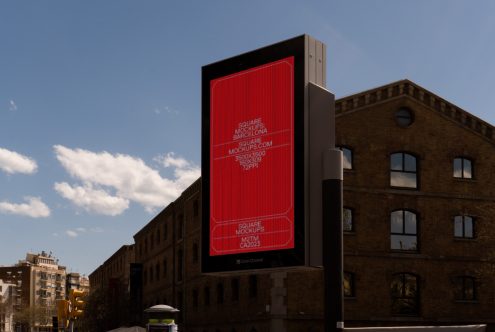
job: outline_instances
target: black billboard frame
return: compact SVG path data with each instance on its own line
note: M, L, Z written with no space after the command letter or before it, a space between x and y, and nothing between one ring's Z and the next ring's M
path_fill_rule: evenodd
M305 34L297 37L214 63L202 67L202 205L202 222L201 269L203 273L216 273L289 267L315 266L309 262L309 228L307 224L309 205L307 196L309 167L306 162L309 152L307 132L308 122L308 84L310 76L307 72L310 67L308 57L316 57L308 51L308 45L315 40ZM214 256L210 256L210 173L210 84L212 80L283 59L289 57L294 57L294 249L275 250ZM324 82L324 73L319 78ZM311 60L316 63L316 58ZM318 254L318 250L312 250Z

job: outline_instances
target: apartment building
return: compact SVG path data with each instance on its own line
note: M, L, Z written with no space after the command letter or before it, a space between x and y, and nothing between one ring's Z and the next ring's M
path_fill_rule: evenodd
M15 266L0 267L0 279L6 280L14 277L18 287L17 296L17 306L16 311L20 313L24 312L26 317L31 317L28 323L26 318L25 326L21 327L22 331L26 330L29 324L32 331L40 331L49 330L52 325L51 317L56 313L56 300L65 298L65 289L66 267L58 264L58 260L50 253L43 252L39 253L27 253L25 259L19 261ZM30 314L26 313L30 310Z

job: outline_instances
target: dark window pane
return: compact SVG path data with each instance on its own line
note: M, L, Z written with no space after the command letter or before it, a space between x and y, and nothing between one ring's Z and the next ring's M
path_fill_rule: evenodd
M391 154L391 160L390 158L391 166L390 164L391 170L403 171L402 157L404 155L401 153Z
M403 233L403 215L402 211L395 211L391 213L391 233Z
M467 216L465 216L464 219L464 237L468 238L472 238L474 237L473 224L473 220L471 217Z
M354 275L351 273L344 273L344 296L347 297L354 297Z
M455 157L453 167L454 165L454 170L453 176L457 178L462 178L462 159L460 158L456 158Z
M405 165L404 170L410 172L416 172L416 159L414 156L407 154L405 154Z
M352 231L353 229L353 221L352 210L347 208L344 208L343 211L343 230L346 231Z
M408 234L417 234L416 219L416 214L413 213L409 211L405 211L405 233Z
M455 278L455 288L454 286L455 298L456 300L465 301L471 301L476 300L476 287L475 278L467 276L462 276Z
M396 122L399 126L403 127L407 127L412 124L413 120L413 117L411 111L407 109L403 108L402 108L398 110L395 115Z
M353 167L353 161L352 150L351 150L347 148L342 148L343 154L343 168L346 169L352 169Z
M419 311L419 307L418 284L417 277L413 275L402 273L394 276L391 285L392 307L392 313L399 315L417 315Z
M454 219L454 233L455 237L462 237L464 236L463 227L463 220L462 216L455 216Z
M468 179L472 178L472 172L471 161L467 159L463 159L463 178L468 178Z

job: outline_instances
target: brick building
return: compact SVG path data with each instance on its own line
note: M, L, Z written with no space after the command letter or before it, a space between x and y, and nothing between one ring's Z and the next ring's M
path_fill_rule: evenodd
M102 288L106 288L112 285L119 285L118 287L129 292L129 272L130 274L129 265L135 262L134 245L123 245L116 252L94 271L89 276L89 285L91 286L91 290L94 290Z
M492 126L408 80L405 80L336 100L336 142L344 150L344 226L345 316L346 326L452 324L483 323L495 324L495 200L495 134ZM182 331L210 332L225 331L322 331L323 289L321 270L288 269L274 272L248 272L215 277L200 275L201 184L199 179L135 235L136 262L142 265L143 308L160 303L170 304L182 310L178 317Z

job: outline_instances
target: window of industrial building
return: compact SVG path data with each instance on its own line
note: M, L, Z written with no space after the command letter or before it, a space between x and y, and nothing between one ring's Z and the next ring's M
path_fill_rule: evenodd
M395 120L397 124L401 127L407 127L411 125L414 121L414 117L413 113L410 109L403 107L402 106L395 114Z
M354 274L349 272L344 272L344 281L343 279L344 285L344 297L355 297L354 279Z
M391 284L392 314L397 315L419 315L419 281L417 276L409 273L400 273L395 275L394 274Z
M153 266L150 266L149 271L149 280L151 284L153 281Z
M453 166L453 175L455 178L472 179L473 177L473 172L472 161L469 159L463 157L459 157L454 159Z
M392 187L413 188L417 188L417 162L416 157L410 154L402 152L391 154L390 159L390 184Z
M148 271L144 270L143 277L143 282L145 286L147 282L148 281L147 278L147 272Z
M157 245L159 244L161 240L160 235L160 230L158 227L156 235L156 239Z
M345 207L343 209L343 230L346 232L350 232L354 231L353 216L353 211L351 208Z
M390 216L391 242L391 249L394 250L415 251L418 249L417 240L417 216L414 212L405 210L398 210L392 212Z
M168 226L165 222L163 230L163 236L164 240L167 240L168 236Z
M473 217L465 215L454 216L454 236L457 238L474 238L474 222Z
M159 264L156 264L155 268L155 272L156 278L155 276L156 281L159 281L160 277L160 268Z
M477 299L476 284L475 278L468 276L460 276L455 278L455 299L458 301L474 301Z
M235 278L231 280L231 289L232 301L235 302L239 301L239 279L237 278Z
M219 304L223 304L224 302L224 287L223 283L218 283L217 286L217 303Z
M257 297L258 289L258 280L256 275L250 275L249 278L249 295L251 298L255 298Z
M340 149L343 153L343 169L345 169L349 170L353 169L353 150L347 147L346 147L341 146L337 148Z

